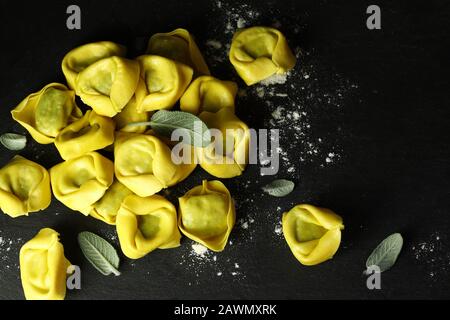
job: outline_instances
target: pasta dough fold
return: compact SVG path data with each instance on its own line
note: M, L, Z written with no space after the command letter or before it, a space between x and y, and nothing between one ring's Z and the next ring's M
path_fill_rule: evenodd
M137 100L135 96L134 96L125 107L122 111L113 118L116 124L117 131L132 133L143 133L147 130L147 126L127 126L132 123L148 122L150 118L150 113L146 112L138 112L138 104Z
M116 138L115 147L115 171L117 179L136 194L142 197L148 197L170 186L173 182L178 169L171 159L171 149L159 139L151 135L127 133L118 133Z
M59 234L51 229L47 228L41 230L35 237L22 246L20 253L20 272L22 285L26 300L64 300L66 293L66 280L68 268L71 264L64 255L64 250L63 246L59 241Z
M209 69L192 35L185 29L180 28L168 33L159 33L152 36L148 44L147 54L163 56L167 58L187 65L193 68L196 76L201 75L209 75L210 73Z
M219 138L205 148L197 148L197 152L199 157L200 165L205 171L218 178L232 178L241 175L245 169L248 162L250 138L250 133L249 129L245 123L238 119L230 108L223 108L216 113L204 112L198 117L206 123L209 128L213 128L219 130L221 134ZM232 150L226 150L228 145L233 147Z
M62 62L62 69L70 88L75 89L76 85L76 81L78 74L89 66L102 59L114 56L124 57L126 53L126 48L118 44L107 41L93 43L87 44L74 49L67 53Z
M136 98L138 102L138 112L153 111L163 109L171 109L183 94L190 83L193 75L193 69L186 65L160 56L152 55L146 55L137 58L140 65L141 71L140 80L137 87L136 94Z
M102 149L114 143L114 136L115 124L113 120L109 118L97 115L93 110L88 110L81 120L76 121L62 130L55 140L55 145L63 159L66 160L81 156L86 153Z
M241 78L243 79L248 86L255 84L276 74L283 74L294 68L297 60L288 45L286 39L282 33L274 28L264 27L252 27L237 31L233 38L229 56L232 64Z
M179 247L181 235L177 227L177 215L175 207L163 197L156 195L144 198L134 195L130 195L124 200L119 210L116 221L117 233L123 253L130 259L139 259L156 249L167 249Z
M186 193L183 197L179 198L179 208L178 225L182 233L189 238L201 244L214 251L218 252L223 251L228 241L229 236L234 226L236 217L234 201L225 185L219 181L207 181L205 180L201 186L197 186Z
M82 113L76 104L75 99L75 93L62 84L56 83L51 83L38 92L30 95L26 98L11 112L13 119L22 125L39 144L49 144L53 143L56 136L70 123L77 120L82 117Z
M15 156L6 166L0 169L0 209L9 216L13 218L21 216L26 216L31 212L35 212L46 209L51 204L51 194L49 173L45 168L36 163L19 156Z
M108 117L112 117L118 114L129 102L132 98L136 90L139 79L139 64L135 61L115 56L100 60L90 65L79 74L76 81L76 92L80 97L84 103L91 107L97 114Z
M292 252L298 261L304 265L309 266L319 264L332 258L337 251L339 247L341 239L341 232L344 228L342 218L328 209L316 207L311 205L304 204L296 206L288 212L283 214L282 222L283 232L285 238Z
M79 211L87 216L91 212L93 204L100 200L113 182L114 174L114 165L110 160L95 152L90 152L80 157L68 160L55 166L50 169L50 175L53 192L56 198L67 207L75 211Z
M92 205L92 209L90 213L90 216L111 225L116 225L116 217L120 208L122 203L126 197L133 194L133 192L116 180L108 189L104 195L99 201Z
M216 112L223 108L231 108L234 112L235 104L235 98L238 90L237 83L230 81L223 81L210 76L203 76L194 80L190 85L180 100L180 107L182 111L188 112L196 115L204 111L212 112Z

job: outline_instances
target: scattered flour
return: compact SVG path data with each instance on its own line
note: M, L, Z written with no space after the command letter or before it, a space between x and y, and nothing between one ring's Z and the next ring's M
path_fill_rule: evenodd
M237 262L217 254L200 244L194 242L188 247L188 251L182 254L179 264L182 265L187 266L186 270L194 275L193 281L189 285L195 284L199 285L204 277L200 276L204 274L210 272L218 277L229 275L235 277L235 280L239 281L247 277L241 271L236 273L236 269L240 269L240 264ZM232 246L232 241L229 241L228 245ZM187 247L183 247L179 250L182 250Z
M0 230L0 279L2 276L2 271L7 270L19 270L19 264L18 257L19 251L24 242L22 238L10 238Z
M288 78L290 73L286 73L282 74L276 74L260 82L261 85L266 86L278 85L285 84L288 80Z
M200 258L205 258L207 253L208 253L208 249L202 245L200 244L193 244L192 247L193 254L197 255Z
M422 241L412 245L411 250L416 261L423 266L431 279L436 280L440 279L444 277L448 277L448 273L450 272L450 256L449 251L450 247L446 241L447 237L437 232L430 235L426 241Z

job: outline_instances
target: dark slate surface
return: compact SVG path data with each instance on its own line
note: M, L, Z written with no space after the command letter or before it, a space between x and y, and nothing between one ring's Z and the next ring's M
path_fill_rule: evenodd
M368 31L365 24L368 1L253 1L244 6L222 1L222 7L211 1L77 1L82 9L82 31L68 31L65 26L67 1L1 2L0 116L3 132L25 132L10 118L10 110L26 96L50 82L64 80L59 64L64 54L73 47L92 41L108 39L128 45L131 57L140 55L150 34L183 26L194 32L215 76L232 79L235 75L228 61L218 62L213 56L225 57L225 49L205 51L207 39L215 39L226 45L231 38L226 26L229 21L234 29L239 15L249 24L269 25L277 21L293 48L300 47L303 53L295 71L286 84L274 88L276 93L288 93L290 97L258 97L255 89L247 90L247 96L237 100L238 115L252 127L265 128L276 106L307 113L299 122L305 135L296 139L292 121L274 124L282 129L282 148L288 152L289 163L283 162L278 177L295 179L298 187L291 195L281 200L261 195L260 187L274 177L261 177L257 166L251 166L242 177L225 182L238 203L238 218L250 223L247 230L238 224L231 237L232 243L214 262L213 254L202 260L191 256L191 242L184 238L181 249L155 252L135 262L122 258L121 277L104 277L92 268L82 256L76 242L77 232L89 230L114 240L114 228L66 209L55 200L47 211L14 220L0 214L0 299L23 299L19 276L18 249L42 227L52 227L59 231L69 260L82 267L82 290L68 293L68 299L298 299L449 298L450 252L448 242L450 196L448 72L443 63L449 59L445 51L449 6L445 1L397 1L386 4L377 1L382 10L382 31ZM303 201L332 208L344 217L346 227L341 248L333 260L316 267L303 267L293 257L283 239L274 232L282 212ZM395 267L382 276L382 291L368 291L362 273L367 256L382 239L394 232L401 232L405 239L405 246ZM53 146L41 146L31 141L21 154L50 168L61 160ZM174 199L209 176L198 169L192 177L171 191L170 199ZM1 148L0 165L6 164L14 153ZM337 156L330 164L325 161L330 152ZM292 165L296 172L287 172Z

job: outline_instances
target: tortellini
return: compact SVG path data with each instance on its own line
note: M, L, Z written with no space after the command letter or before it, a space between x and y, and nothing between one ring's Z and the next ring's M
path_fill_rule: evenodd
M76 81L78 74L92 64L102 59L114 56L125 56L126 52L126 48L113 42L103 41L102 42L90 43L71 50L64 58L62 62L62 69L70 88L75 89L76 85Z
M319 264L332 258L339 248L341 240L341 231L344 227L342 218L328 209L316 207L311 205L303 204L295 207L288 212L283 214L282 222L283 234L292 252L296 258L301 264L309 266Z
M222 182L218 181L203 181L203 184L194 188L186 193L183 197L179 198L179 210L178 225L182 233L189 238L201 244L214 251L218 252L223 251L228 241L229 236L234 226L236 217L234 202L228 190Z
M64 128L70 123L82 117L82 113L75 103L75 93L62 84L56 83L51 83L43 88L40 92L34 93L30 95L25 99L11 112L13 119L20 123L31 135L39 144L49 144L53 143L55 138L60 132Z
M73 123L62 130L55 140L55 145L63 159L66 160L78 157L89 152L102 149L114 143L114 138L115 124L113 120L109 118L97 115L94 111L89 110L81 119Z
M36 163L19 156L15 156L10 163L0 169L0 209L6 214L13 218L26 215L31 212L35 212L46 209L51 204L51 194L49 173L45 168Z
M97 114L108 117L112 117L118 114L129 102L132 98L136 90L139 79L140 68L138 62L116 56L100 60L90 65L79 74L76 81L76 92L80 97L84 103L91 107Z
M22 246L20 253L20 270L22 286L24 291L25 298L28 300L64 300L66 293L66 282L67 272L71 264L64 255L64 250L63 246L59 241L59 234L55 231L46 227L40 231L35 237Z
M114 174L114 165L110 160L95 152L90 152L80 157L68 160L55 166L50 169L50 175L53 192L56 198L67 207L75 211L79 211L86 215L90 213L94 204L103 197L105 193L113 182Z
M195 42L193 37L187 30L179 28L169 33L159 33L152 36L148 44L147 54L162 56L175 61L188 65L194 69L196 75L209 75L210 73L209 69L198 47Z
M198 117L207 124L209 128L220 130L221 135L206 148L198 148L197 150L199 157L200 165L205 171L218 178L232 178L241 175L245 169L248 162L249 155L250 133L249 129L246 124L237 118L231 109L225 108L216 113L204 112ZM233 150L227 150L227 145L233 146Z
M136 194L142 197L151 196L165 188L169 187L173 182L178 170L177 166L171 160L171 149L159 139L151 135L127 133L119 133L116 138L115 147L115 173L118 180Z
M136 92L136 97L138 101L138 112L153 111L163 109L171 109L183 94L193 78L193 69L186 65L160 56L152 55L144 55L136 59L140 62L141 73L140 80Z
M268 78L276 74L282 74L294 68L297 60L288 45L286 39L282 33L274 28L264 27L252 27L237 31L233 38L230 53L230 60L239 75L245 82L249 86Z
M147 112L138 112L138 103L136 97L134 96L120 113L115 116L114 119L118 131L136 133L143 133L147 130L147 126L127 126L132 123L136 123L147 122L151 115Z
M238 90L237 83L230 81L223 81L210 76L203 76L194 80L183 95L180 101L180 107L182 111L188 112L196 115L204 111L212 112L216 112L223 108L231 108L234 112L235 102L235 98Z
M92 205L92 210L89 215L108 224L112 225L116 225L116 217L122 203L126 197L134 193L118 181L114 181L114 182L108 189L104 195L99 201Z
M119 210L116 220L116 227L120 245L124 254L131 259L139 259L156 249L167 249L179 247L181 235L177 227L177 213L175 207L163 197L156 195L144 198L134 195L130 195L124 200Z

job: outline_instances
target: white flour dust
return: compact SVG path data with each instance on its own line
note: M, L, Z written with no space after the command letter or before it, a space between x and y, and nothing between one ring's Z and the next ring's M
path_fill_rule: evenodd
M421 241L412 245L411 249L415 260L421 265L424 266L429 278L437 281L439 279L443 276L447 276L450 271L450 258L448 241L447 237L438 232L435 232L428 237L425 241Z

